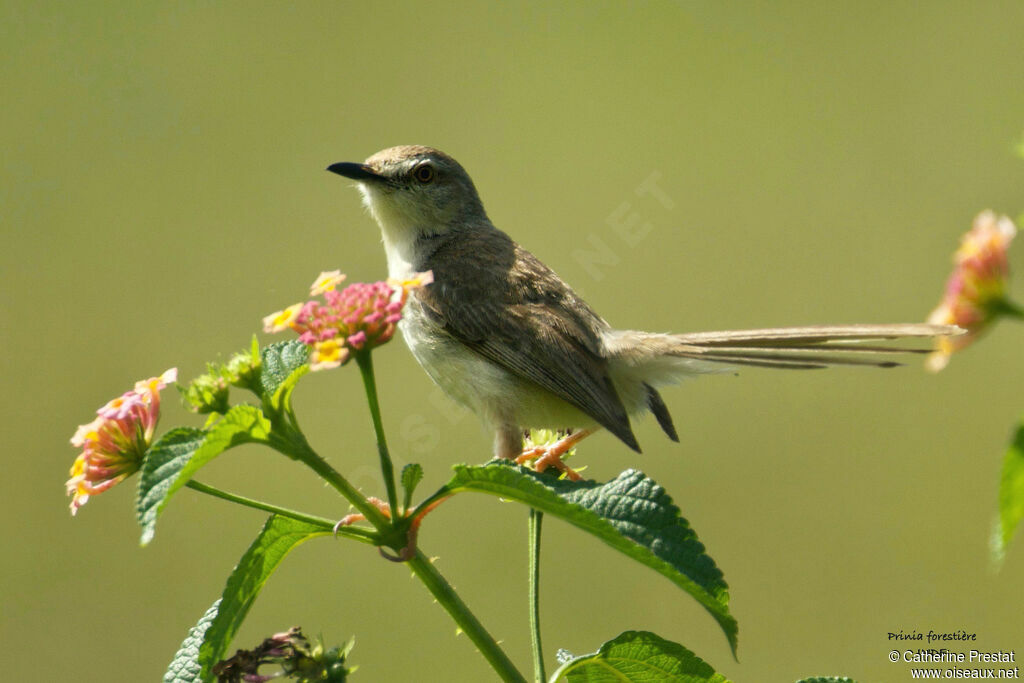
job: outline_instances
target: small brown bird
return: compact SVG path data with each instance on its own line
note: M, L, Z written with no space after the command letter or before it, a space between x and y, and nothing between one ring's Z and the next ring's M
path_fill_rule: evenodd
M670 439L679 441L670 414L657 389L690 376L742 365L786 369L807 369L838 365L894 366L879 355L921 350L865 343L907 337L923 338L960 333L959 327L924 324L818 326L683 334L664 334L614 329L553 272L489 221L471 178L452 157L428 146L398 146L378 152L362 163L335 163L327 170L357 181L366 206L381 228L391 278L407 279L417 272L432 271L434 283L412 292L399 327L411 351L430 377L453 399L474 411L494 431L494 455L521 460L537 458L537 469L552 465L565 470L560 457L582 438L603 426L638 453L640 449L628 416L651 412ZM541 451L523 452L523 432L529 428L572 429L568 437Z

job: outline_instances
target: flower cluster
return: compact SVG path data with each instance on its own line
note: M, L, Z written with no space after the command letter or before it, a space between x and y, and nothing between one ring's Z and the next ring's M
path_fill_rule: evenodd
M97 411L97 417L92 422L80 426L71 439L72 446L83 449L71 467L71 477L66 484L68 495L73 495L71 510L73 516L91 495L102 493L138 470L153 438L160 411L160 391L177 378L177 368L171 368L160 376L136 383L134 389L111 401Z
M954 256L954 269L947 283L943 300L927 319L929 323L958 325L968 331L962 336L941 338L927 362L928 369L938 371L947 366L951 354L969 345L998 316L1015 308L1007 301L1006 294L1009 271L1007 252L1017 228L1007 216L997 216L993 211L984 211L975 218L971 230L964 235L960 246Z
M352 284L340 291L336 287L346 278L338 271L323 272L311 286L311 296L322 295L323 301L315 299L289 307L263 318L264 332L275 332L290 329L298 333L300 340L311 348L310 369L317 370L337 367L349 361L353 352L376 347L391 339L401 316L401 311L411 290L432 283L431 272L419 274L410 280Z

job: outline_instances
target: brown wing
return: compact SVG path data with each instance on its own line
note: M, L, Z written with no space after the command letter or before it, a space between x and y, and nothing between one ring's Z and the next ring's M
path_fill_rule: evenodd
M593 418L632 448L640 451L625 409L609 377L606 360L601 353L600 332L608 325L545 265L498 230L492 232L460 234L436 244L421 268L434 271L434 283L414 293L424 310L451 335L477 353L522 378L535 383Z

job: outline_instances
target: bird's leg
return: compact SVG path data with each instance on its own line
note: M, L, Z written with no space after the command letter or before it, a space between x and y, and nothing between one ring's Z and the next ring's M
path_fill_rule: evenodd
M562 461L562 456L576 445L579 441L593 433L597 429L590 428L577 430L551 444L532 448L525 450L514 459L517 464L522 464L533 461L535 470L542 473L549 467L553 467L562 472L570 479L574 481L579 481L582 477Z
M412 520L407 533L407 545L395 556L384 552L383 548L377 548L384 559L396 562L406 562L416 554L416 542L419 528L426 515L449 497L445 496L433 502L417 514ZM366 519L365 515L358 513L354 513L343 518L334 526L334 532L336 536L340 528ZM388 518L392 518L390 504L375 497L370 497L366 500L376 507ZM405 509L404 514L410 517L411 511Z

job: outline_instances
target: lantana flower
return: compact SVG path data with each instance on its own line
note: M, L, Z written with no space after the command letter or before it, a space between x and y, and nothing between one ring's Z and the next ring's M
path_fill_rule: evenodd
M137 382L134 389L109 402L97 411L97 417L90 423L79 426L70 443L81 450L70 471L71 477L66 483L68 495L72 495L71 510L72 515L94 495L101 493L138 471L146 452L152 442L160 411L160 391L177 379L177 368L171 368L160 376Z
M971 230L964 235L959 248L954 255L954 269L947 282L944 297L939 305L928 318L928 323L957 325L967 331L961 336L940 338L933 353L927 358L926 367L935 373L947 365L952 354L968 346L999 316L1010 313L1019 314L1019 309L1007 300L1007 286L1009 278L1008 249L1017 229L1011 219L988 210L979 214L974 220Z
M431 272L421 273L408 280L352 284L339 291L337 287L346 277L338 271L328 271L320 274L311 286L311 296L322 296L323 300L313 299L271 314L263 319L264 332L278 332L288 328L297 332L301 341L311 348L310 370L319 370L337 367L349 361L353 352L376 347L389 341L394 334L410 290L430 284L433 280Z

